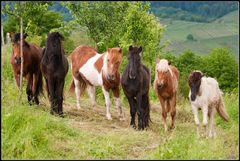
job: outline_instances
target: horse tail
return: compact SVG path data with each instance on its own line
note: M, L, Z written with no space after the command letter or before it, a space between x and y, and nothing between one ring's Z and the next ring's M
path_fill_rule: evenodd
M79 86L81 93L82 95L85 90L87 85L85 81L83 80L85 79L81 79L83 78L79 75L78 79L79 77L78 82L79 80ZM72 80L69 90L70 94L71 93L74 91L75 87L75 85L74 80Z
M72 92L74 91L75 87L74 81L72 79L71 84L69 90L69 92L73 93Z
M142 106L145 106L143 108L144 112L143 110L144 114L144 123L146 127L149 126L149 121L151 121L150 116L150 105L148 93L144 98L144 100L142 104Z
M229 117L225 109L225 107L222 96L221 94L220 97L219 103L216 109L219 114L225 121L229 121Z
M38 94L43 94L43 85L42 74L41 69L39 72L37 85L36 90L36 96L40 95Z

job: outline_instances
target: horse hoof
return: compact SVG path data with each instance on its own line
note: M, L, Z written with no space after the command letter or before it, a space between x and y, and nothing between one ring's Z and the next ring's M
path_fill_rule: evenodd
M112 120L112 117L111 116L107 116L108 121L109 120Z
M129 126L134 129L136 129L136 125L132 124Z

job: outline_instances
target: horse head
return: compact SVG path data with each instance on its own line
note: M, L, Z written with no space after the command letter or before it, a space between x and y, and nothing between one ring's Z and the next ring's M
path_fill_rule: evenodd
M142 47L140 46L139 48L137 47L130 46L129 49L128 54L129 68L128 77L131 79L135 79L138 73L138 69L140 68L141 62Z
M158 89L162 89L163 87L167 86L169 78L173 76L172 70L170 68L171 62L165 59L161 59L161 60L157 58L156 63L156 69L155 73L156 75L157 87Z
M14 59L15 64L19 64L21 63L21 59L20 46L20 42L21 38L20 37L20 33L11 33L12 48L12 52ZM25 40L25 38L29 35L25 34L23 36L23 49L24 51L25 47L29 47L29 45Z
M201 83L201 78L204 76L202 72L200 71L193 71L189 76L188 80L188 84L190 88L191 92L191 96L190 97L193 102L195 100L197 95L199 92L200 87Z
M106 71L106 75L107 79L112 81L116 79L116 75L118 71L120 64L122 60L122 52L121 48L108 48L107 51L107 55L105 57L104 62Z

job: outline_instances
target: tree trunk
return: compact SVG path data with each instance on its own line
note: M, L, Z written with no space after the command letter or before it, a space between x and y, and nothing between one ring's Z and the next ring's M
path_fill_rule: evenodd
M21 65L20 80L20 90L22 93L22 86L23 72L23 66L24 62L23 51L23 28L22 15L20 18L20 47L21 61Z
M1 46L5 45L4 40L3 25L1 23Z

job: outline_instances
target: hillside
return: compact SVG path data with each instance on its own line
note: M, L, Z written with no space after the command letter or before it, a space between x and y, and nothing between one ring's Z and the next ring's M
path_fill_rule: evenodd
M170 40L171 44L167 47L166 51L172 51L177 54L179 54L183 51L189 49L199 54L207 54L213 48L220 47L224 47L229 48L232 53L236 56L237 60L239 56L238 51L239 42L238 41L239 32L238 31L238 11L234 11L214 21L215 22L208 23L190 22L177 20L167 19L160 19L161 23L167 26L164 35L164 40ZM191 33L197 41L193 41L187 40L187 36Z
M232 11L234 11L238 9L238 3L236 2L224 1L220 2L210 1L206 1L202 2L198 1L193 2L185 1L169 2L164 1L160 2L151 2L151 12L152 12L157 16L161 18L171 18L177 20L195 21L198 22L211 22L227 14Z

